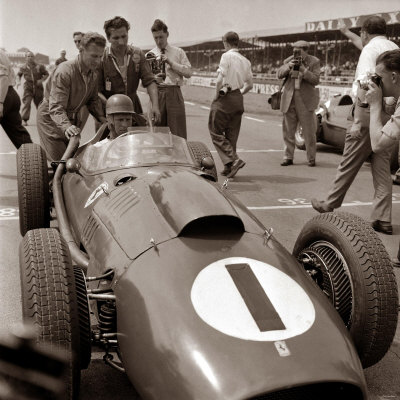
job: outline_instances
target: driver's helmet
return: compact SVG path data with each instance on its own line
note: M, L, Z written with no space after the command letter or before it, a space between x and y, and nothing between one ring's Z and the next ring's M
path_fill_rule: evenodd
M126 113L133 114L135 113L133 103L131 99L127 96L122 94L115 94L108 99L106 103L106 116L110 115L122 113Z

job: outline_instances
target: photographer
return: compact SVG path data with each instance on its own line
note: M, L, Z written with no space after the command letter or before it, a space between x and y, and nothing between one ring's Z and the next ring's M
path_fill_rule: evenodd
M370 107L370 134L372 150L378 154L386 151L399 142L400 138L400 49L385 52L379 56L376 62L376 76L369 84L369 89L366 95L366 99ZM397 103L394 113L385 125L382 119L383 97L393 97L397 99ZM397 257L394 261L395 267L400 267L400 244Z
M341 161L338 167L335 179L325 201L311 199L312 207L320 213L331 212L336 208L340 207L349 188L361 167L371 154L371 169L373 180L374 191L373 208L371 214L373 229L380 232L390 235L392 234L391 216L392 212L392 182L390 172L390 157L392 149L387 149L379 154L372 152L369 130L370 108L364 100L365 92L360 85L369 74L375 70L376 61L379 55L387 51L397 49L397 45L386 38L386 23L384 19L378 16L370 16L364 22L361 29L360 36L363 47L357 66L353 92L357 96L352 114L348 117L349 123L346 134L344 150ZM383 110L382 118L386 121L390 116Z
M184 101L180 88L184 83L183 78L189 78L192 74L191 65L183 49L168 45L168 38L169 34L167 25L163 21L156 19L152 25L151 30L156 46L150 52L154 54L156 58L156 62L159 66L156 71L152 70L156 75L158 90L158 95L161 119L158 125L163 126L168 126L173 134L187 139L185 108Z
M283 122L284 158L280 166L288 166L293 164L295 145L295 133L299 122L300 122L305 141L308 163L310 167L315 167L316 145L316 135L317 123L314 112L318 105L319 101L319 91L314 87L319 84L320 64L320 60L314 56L308 55L307 51L309 47L308 42L301 40L293 43L293 55L286 59L283 66L276 72L279 79L286 79L283 89L280 109L283 113Z
M226 51L222 55L217 73L216 88L216 93L211 106L208 125L212 141L224 165L224 170L220 173L231 179L246 163L239 158L236 152L236 146L240 130L242 115L244 111L243 100L243 95L253 88L251 65L249 60L239 53L238 47L239 43L239 37L237 33L233 32L227 32L222 39L224 47Z

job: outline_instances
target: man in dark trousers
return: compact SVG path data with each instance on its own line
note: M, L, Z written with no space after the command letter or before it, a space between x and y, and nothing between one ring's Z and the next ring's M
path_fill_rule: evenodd
M117 16L110 20L104 22L104 28L107 38L111 46L105 49L100 68L99 85L99 95L102 101L104 108L108 98L115 94L124 94L130 97L134 105L135 112L139 114L143 113L142 107L139 99L137 95L137 90L140 80L147 89L150 98L152 118L154 122L159 121L160 115L156 82L155 78L153 74L142 50L137 47L128 45L128 33L130 26L128 22L123 18Z
M284 158L280 166L288 166L293 164L295 145L295 133L298 125L300 122L305 141L308 164L311 168L315 166L316 146L316 137L317 123L315 112L319 102L319 91L315 86L319 84L320 66L320 60L317 58L308 54L309 43L303 40L293 43L293 55L286 59L277 72L277 78L286 80L283 88L281 102L281 110L283 114L283 122Z
M43 83L47 78L49 74L44 65L36 63L32 52L26 52L26 64L21 67L17 75L17 88L20 84L22 75L25 79L24 86L24 92L22 100L23 106L22 105L21 115L24 125L27 125L30 115L32 99L37 108L43 99L44 92Z
M226 52L222 55L217 73L216 88L216 93L211 106L208 125L212 141L224 165L224 170L220 173L230 178L235 176L239 169L245 165L245 162L239 158L236 152L236 148L241 124L242 115L244 111L243 100L243 95L252 89L253 85L251 66L250 61L239 53L238 47L239 43L239 37L237 33L230 31L225 34L222 39Z
M13 87L15 84L15 75L10 61L4 51L0 50L0 124L16 148L18 148L25 143L33 143L28 132L22 125L22 120L19 112L21 103L18 95Z
M163 71L156 75L158 88L159 104L161 115L160 126L168 126L173 134L187 139L186 120L184 100L180 88L184 82L183 78L189 78L192 74L191 65L183 49L169 45L168 40L169 33L167 25L163 21L156 19L152 25L151 29L156 45L150 52L157 58L158 58L163 66Z

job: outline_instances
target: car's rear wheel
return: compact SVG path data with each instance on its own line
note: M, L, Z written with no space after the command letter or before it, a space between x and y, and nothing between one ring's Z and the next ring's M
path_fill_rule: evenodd
M210 151L204 143L200 142L187 142L188 147L190 150L194 161L200 168L202 160L206 157L209 157L214 161L213 157ZM215 183L218 179L217 172L215 165L214 166L214 167L210 169L206 169L205 171L208 175L212 176Z
M352 337L364 368L374 365L386 354L392 342L397 327L398 309L398 297L396 280L389 257L381 240L368 223L359 217L349 213L325 213L317 216L306 223L299 235L293 250L293 255L298 259L309 274L331 301L342 318Z
M79 391L81 362L79 357L80 343L80 332L78 312L79 308L76 290L74 272L68 247L66 243L55 228L29 230L20 245L20 268L23 316L25 321L32 323L37 327L36 343L47 343L50 347L64 350L67 361L66 385L65 400L77 399Z
M24 144L17 150L17 167L18 189L20 232L23 237L30 229L45 228L50 227L50 209L49 182L47 162L44 150L38 144L31 143Z

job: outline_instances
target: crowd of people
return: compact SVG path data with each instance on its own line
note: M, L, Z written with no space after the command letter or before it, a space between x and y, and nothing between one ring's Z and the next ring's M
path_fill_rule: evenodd
M33 53L27 53L27 62L17 73L17 84L25 78L22 110L19 114L20 100L14 89L15 77L12 67L4 52L0 52L0 112L1 124L16 148L32 141L24 126L29 119L32 99L37 107L37 125L40 141L49 161L61 160L71 136L79 135L90 113L97 123L97 130L103 124L108 124L110 140L127 131L128 126L150 124L168 126L174 135L187 138L185 107L181 89L184 79L192 76L192 67L183 49L168 44L168 26L158 18L150 28L156 45L146 55L139 47L128 45L130 25L128 21L120 16L104 22L105 36L92 32L73 32L73 38L78 50L78 56L67 61L65 51L61 51L54 70L49 74L43 65L35 63ZM366 19L358 36L343 25L340 30L361 52L356 68L353 91L356 100L349 118L344 151L331 189L324 200L312 199L312 206L320 213L329 212L341 206L346 193L365 160L370 157L375 192L372 213L372 228L385 234L392 234L392 183L389 163L392 146L398 146L399 132L399 102L391 107L379 107L382 95L399 98L400 74L400 51L395 43L386 38L386 21L377 15ZM246 163L237 155L236 148L244 110L243 97L253 87L253 75L251 63L239 50L239 35L231 30L222 37L224 51L218 64L215 93L210 110L208 127L212 141L224 166L221 174L232 179ZM299 122L302 127L309 167L318 166L316 158L316 128L315 110L319 103L319 90L315 87L319 84L322 69L320 60L309 53L310 44L301 39L293 44L293 52L276 71L277 78L283 81L280 109L283 115L283 130L284 156L280 166L287 167L294 164L295 132ZM150 100L147 119L139 116L144 113L137 92L140 81L147 90ZM360 81L375 72L380 77L381 87L369 82L368 98L370 106L364 100L366 90L360 87ZM350 62L345 66L350 71L353 67Z

